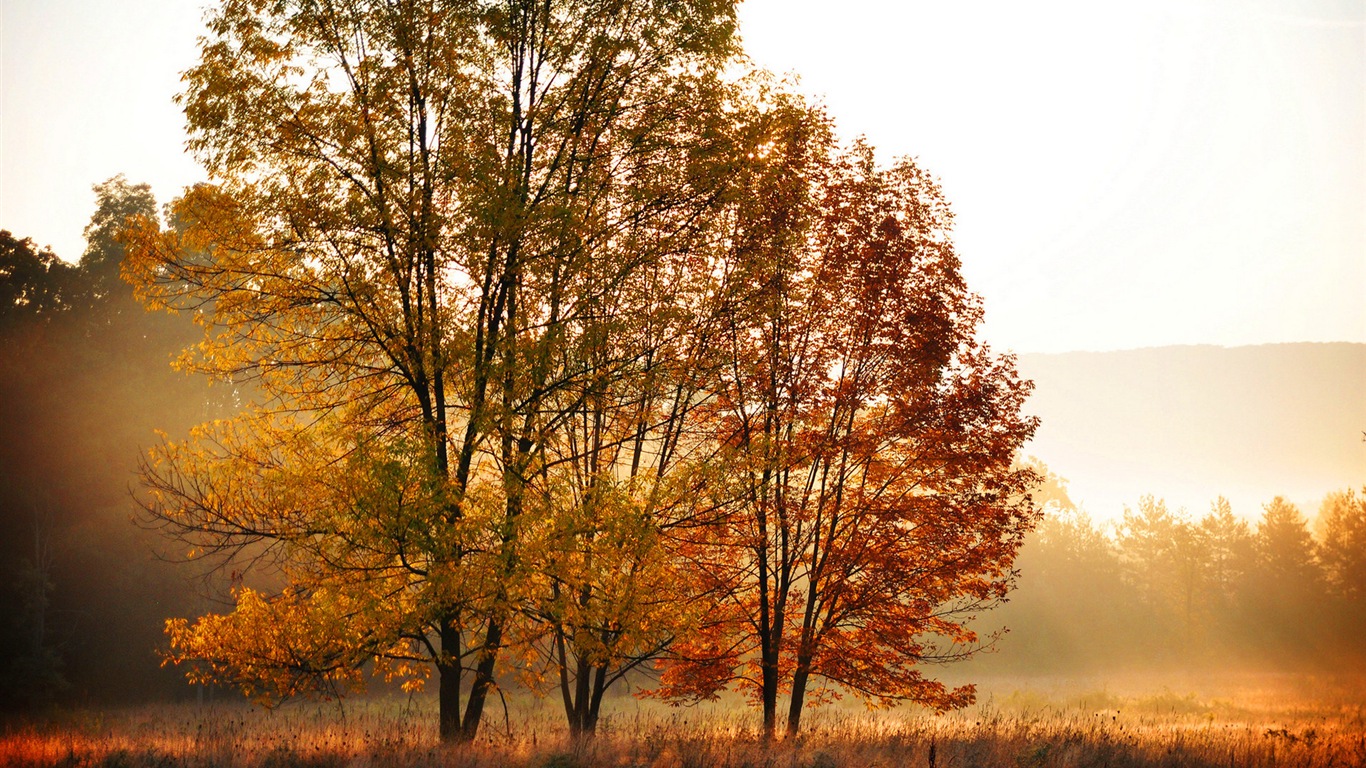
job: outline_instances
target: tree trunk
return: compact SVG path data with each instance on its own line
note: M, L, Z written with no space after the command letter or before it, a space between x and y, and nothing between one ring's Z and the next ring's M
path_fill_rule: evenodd
M502 624L498 616L490 617L484 643L484 647L480 653L461 729L460 740L467 742L473 741L477 733L486 701L495 684L493 675L497 656L501 645Z
M758 563L759 609L760 613L758 632L760 641L761 699L763 714L763 737L766 742L773 742L776 737L776 707L778 683L778 659L782 617L780 611L770 609L770 592L775 591L768 556L768 530L766 513L761 501L757 511L758 535L758 545L755 549ZM765 470L764 483L768 482L768 474ZM778 597L774 595L774 603L778 603Z
M559 662L562 698L571 738L575 741L595 736L602 701L607 685L607 669L605 665L591 663L586 657L579 657L575 664L575 680L572 690L568 679L568 665L562 633L557 632L556 645Z
M805 690L808 682L811 659L811 655L798 655L796 670L794 671L787 724L786 737L791 740L798 734L804 703Z
M439 716L439 738L444 744L459 740L461 735L460 706L461 665L460 656L460 633L453 618L443 622L441 634L442 655L437 665L439 678L438 703Z
M823 559L818 558L814 548L812 556L816 561L807 590L801 635L798 642L795 667L793 675L787 726L787 738L793 738L798 734L804 701L817 641L815 625L816 621L818 590L821 583L820 574L822 570ZM834 527L836 518L832 516L830 520L830 540L834 541ZM820 518L816 520L818 527Z
M588 728L590 733L596 733L596 726L598 722L602 700L607 684L606 678L607 670L606 666L598 666L595 672L593 691L588 714Z
M581 656L576 660L575 671L575 682L571 709L567 712L570 726L571 736L576 740L588 733L588 705L591 667L586 657Z
M773 637L764 637L761 658L763 725L763 737L766 743L776 741L776 710L778 687L777 652L773 647L776 643Z

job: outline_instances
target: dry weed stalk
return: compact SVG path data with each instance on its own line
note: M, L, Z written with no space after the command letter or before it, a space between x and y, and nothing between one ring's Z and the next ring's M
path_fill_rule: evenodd
M78 766L229 768L381 768L407 766L438 768L595 768L599 766L653 768L840 768L844 766L1031 767L1136 766L1270 768L1289 765L1322 767L1366 765L1366 735L1361 706L1296 707L1256 713L1223 703L1203 704L1188 696L1101 701L1118 707L1092 708L1095 698L1057 704L1023 695L950 716L818 710L801 738L766 748L752 713L727 709L649 710L609 715L598 738L576 742L566 739L562 722L544 711L517 712L474 744L455 749L437 744L435 709L375 701L339 707L294 707L269 713L240 706L160 706L118 711L71 713L40 724L12 724L0 736L0 768Z

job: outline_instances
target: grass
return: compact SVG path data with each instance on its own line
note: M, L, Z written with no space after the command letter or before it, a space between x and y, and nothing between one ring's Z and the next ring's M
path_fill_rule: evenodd
M868 713L847 706L812 712L805 733L798 739L766 747L758 737L756 716L747 710L717 707L674 709L626 700L606 717L596 740L573 744L549 704L529 705L490 718L478 743L457 748L437 745L432 702L379 699L336 705L298 705L267 712L239 704L159 706L121 710L68 712L37 721L10 724L0 735L0 766L106 766L110 767L199 766L206 768L296 768L434 766L457 768L594 768L604 766L667 768L841 768L845 766L903 766L1028 768L1102 766L1187 766L1228 768L1366 766L1366 705L1352 692L1320 687L1314 697L1287 696L1283 692L1244 690L1227 699L1168 690L1131 695L1106 688L1075 691L1021 687L985 695L978 707L943 716L907 711Z

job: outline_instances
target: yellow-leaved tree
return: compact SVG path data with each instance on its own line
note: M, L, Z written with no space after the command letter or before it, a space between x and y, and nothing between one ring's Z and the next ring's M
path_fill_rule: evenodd
M243 558L272 567L286 587L270 592L239 588L234 612L169 623L173 661L190 661L200 678L232 682L264 700L355 685L368 664L415 685L436 671L443 741L474 738L505 647L542 648L557 671L572 725L591 731L604 685L670 638L656 587L671 578L656 545L660 515L683 518L694 470L682 426L698 389L689 359L706 343L705 315L725 279L705 266L732 154L731 101L718 76L734 55L734 1L355 0L223 0L211 12L199 63L186 73L185 107L193 150L215 180L178 199L168 231L147 220L129 230L125 275L149 305L195 314L206 335L181 363L240 388L243 413L155 447L143 467L146 512L197 557Z

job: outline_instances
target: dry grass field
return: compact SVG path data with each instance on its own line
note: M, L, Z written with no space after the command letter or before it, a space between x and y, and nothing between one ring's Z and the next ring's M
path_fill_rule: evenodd
M974 708L944 716L906 711L867 713L850 706L815 711L802 738L766 748L757 737L756 716L739 708L703 707L675 709L629 700L618 703L596 739L576 745L567 742L561 722L547 703L495 713L478 743L461 748L445 748L435 743L435 714L429 702L386 698L327 705L295 705L268 712L238 704L162 706L122 710L60 713L43 720L8 724L0 737L0 766L62 766L252 768L401 766L571 768L596 766L821 768L879 766L989 767L1192 766L1227 768L1366 766L1366 703L1352 691L1332 681L1303 681L1290 692L1285 686L1241 688L1228 699L1166 690L1145 695L1115 693L1106 688L1069 692L1066 688L999 685Z

